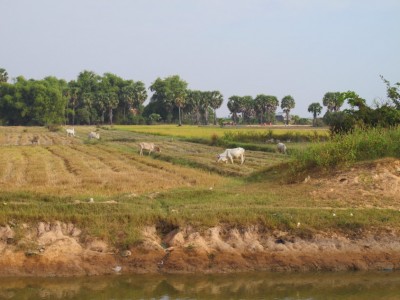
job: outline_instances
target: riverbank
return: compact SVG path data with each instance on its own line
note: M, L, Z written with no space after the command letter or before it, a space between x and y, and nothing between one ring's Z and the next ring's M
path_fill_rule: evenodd
M269 231L264 228L255 226L244 228L213 227L198 232L190 227L173 230L166 234L160 235L155 226L143 229L143 239L139 244L126 250L116 249L102 241L85 236L80 229L71 224L56 222L52 223L39 223L35 226L22 225L18 230L7 225L0 228L0 276L72 276L147 273L224 273L248 271L335 271L358 270L400 270L400 233L390 230L384 230L364 232L355 232L351 236L334 232L322 232L306 237L295 236L283 231ZM15 242L15 234L19 235L19 241Z

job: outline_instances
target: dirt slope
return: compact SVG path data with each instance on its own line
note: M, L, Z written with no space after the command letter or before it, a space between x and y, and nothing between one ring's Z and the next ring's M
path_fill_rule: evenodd
M140 245L124 251L115 249L103 242L95 239L83 238L80 229L71 224L56 222L51 224L47 223L40 223L34 228L25 226L17 231L20 235L23 231L24 237L15 243L16 230L7 225L0 228L0 276L61 276L94 275L120 273L158 273L231 272L257 270L283 271L332 270L391 270L400 268L400 237L398 232L390 230L364 234L356 239L334 233L328 234L324 233L316 234L313 238L305 240L281 231L267 232L264 228L250 227L239 230L219 227L210 228L202 232L197 231L189 227L172 231L162 238L157 232L155 227L148 227L143 230L144 240Z

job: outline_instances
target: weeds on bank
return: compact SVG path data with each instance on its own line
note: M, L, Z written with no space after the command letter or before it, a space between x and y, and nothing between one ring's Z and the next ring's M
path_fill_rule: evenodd
M341 166L348 166L359 161L371 160L386 157L400 157L400 127L387 129L383 128L360 129L356 129L353 133L345 135L336 135L327 142L311 144L307 149L294 153L295 161L293 168L294 173L309 169L317 168L318 169L327 170Z

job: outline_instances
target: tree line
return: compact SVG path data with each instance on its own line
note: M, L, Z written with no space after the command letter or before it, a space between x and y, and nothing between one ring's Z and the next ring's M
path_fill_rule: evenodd
M63 124L78 125L113 124L150 124L156 122L205 125L218 123L216 111L223 103L224 97L219 90L209 91L193 90L188 88L188 83L176 75L156 79L147 89L143 81L126 80L112 73L105 73L101 76L91 71L86 70L80 73L75 80L67 81L50 76L40 80L26 79L22 76L14 78L10 84L6 69L0 68L0 125L40 125ZM322 99L322 105L318 102L311 103L308 108L313 117L313 125L317 126L325 123L335 128L350 128L362 124L392 126L399 123L400 99L399 94L400 82L393 86L385 79L381 77L386 85L388 100L372 108L366 105L366 101L353 91L341 92L327 92ZM290 116L290 112L295 106L295 99L289 94L279 101L276 96L260 94L255 97L233 95L228 98L227 107L231 114L232 124L260 124L276 122L276 112L279 106L284 114L284 122L299 122L300 118L296 116ZM339 111L346 100L351 108L343 111ZM149 103L144 107L144 103L148 97L148 90L152 93ZM322 119L318 117L322 111L324 105L327 111Z
M217 124L217 115L216 110L223 104L224 98L219 90L208 91L194 90L188 88L188 83L176 75L164 78L157 78L148 88L152 94L148 105L144 106L148 93L144 83L140 81L126 80L112 73L105 73L101 76L91 71L82 71L75 80L67 81L52 76L46 77L42 80L26 79L22 76L15 77L10 84L6 69L0 69L0 124L7 125L90 124L139 124L157 122L188 124ZM279 105L278 97L261 94L256 97L235 95L228 98L228 108L232 115L232 121L237 124L242 123L254 123L275 122L275 113ZM286 114L287 121L291 109L295 107L295 102L292 96L287 96L282 99L281 107Z

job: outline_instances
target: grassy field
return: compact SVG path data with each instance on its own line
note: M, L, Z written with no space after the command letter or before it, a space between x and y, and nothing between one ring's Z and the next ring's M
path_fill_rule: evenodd
M351 231L356 229L388 226L400 228L400 205L395 198L379 198L372 196L345 198L340 193L338 197L312 196L318 186L301 183L288 184L284 177L288 170L292 159L290 155L259 151L247 151L244 165L219 164L215 163L215 155L223 151L221 147L200 144L178 139L174 130L180 130L177 126L171 127L171 135L164 135L162 127L156 135L136 131L136 126L108 128L78 127L75 138L65 136L65 131L51 132L44 128L34 127L0 127L0 199L2 206L0 213L0 224L59 220L78 224L90 234L101 237L121 246L134 243L140 239L139 229L144 225L157 224L171 228L189 225L201 228L223 224L240 227L258 223L271 229L289 230L296 234L305 236L321 230L338 230ZM142 141L152 141L161 147L161 153L139 156L138 143ZM87 133L96 129L102 137L99 141L88 141ZM34 145L30 142L34 136L39 136L39 145ZM204 130L193 127L184 130ZM296 225L299 221L303 224L299 229ZM152 131L158 127L148 126Z
M303 136L312 136L316 134L319 136L326 136L330 134L326 128L315 128L308 126L231 126L226 126L222 127L218 126L194 126L186 125L182 126L172 125L154 125L150 126L146 125L137 125L133 126L115 126L116 129L142 133L185 138L196 139L196 138L210 140L213 135L215 135L221 138L225 135L234 135L238 133L245 135L260 135L264 137L263 142L272 134L277 137L281 136L282 137L290 133L297 134Z

